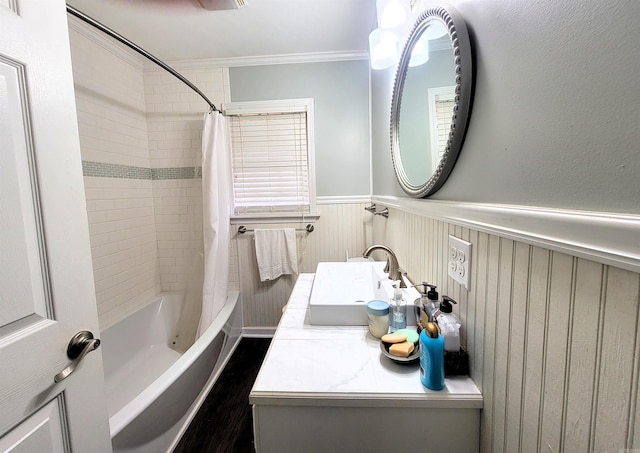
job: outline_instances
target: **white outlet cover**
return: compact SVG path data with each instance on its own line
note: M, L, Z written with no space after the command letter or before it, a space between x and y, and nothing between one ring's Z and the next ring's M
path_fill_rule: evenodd
M449 262L447 263L448 275L457 282L464 286L468 290L470 289L471 265L471 254L472 244L468 242L450 235L449 238Z

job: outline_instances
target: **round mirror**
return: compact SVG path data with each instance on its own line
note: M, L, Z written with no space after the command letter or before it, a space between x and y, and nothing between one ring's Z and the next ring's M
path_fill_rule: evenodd
M397 178L405 193L415 197L426 197L436 192L444 183L452 170L463 143L470 112L472 92L472 57L469 38L464 22L452 8L437 7L427 10L420 15L407 40L398 65L394 86L391 109L391 138L392 160Z

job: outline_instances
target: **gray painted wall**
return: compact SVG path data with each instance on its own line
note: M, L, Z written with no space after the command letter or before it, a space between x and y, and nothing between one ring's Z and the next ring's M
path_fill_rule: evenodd
M640 209L640 64L640 3L636 0L611 0L512 2L500 0L467 1L451 0L451 4L465 17L470 32L476 60L476 85L474 103L465 143L457 163L448 181L431 199L510 204L602 211L637 213ZM374 194L405 196L397 183L392 169L388 136L389 112L395 70L372 71L372 134Z
M317 196L370 195L369 67L367 60L351 61L271 65L243 67L233 67L229 69L232 102L301 98L314 98L315 114L316 176Z

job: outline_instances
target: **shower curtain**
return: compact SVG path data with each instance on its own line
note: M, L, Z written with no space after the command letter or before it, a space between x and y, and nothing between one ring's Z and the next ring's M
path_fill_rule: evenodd
M220 112L212 111L205 114L202 138L202 169L203 215L204 262L204 276L202 308L197 337L206 330L226 302L228 286L230 233L229 221L230 217L231 181L230 158L230 142L225 118Z
M231 190L230 149L229 139L224 117L218 112L205 113L202 137L202 179L194 179L192 184L187 187L188 192L192 192L187 198L196 202L187 206L191 224L188 240L193 242L188 255L184 257L184 266L185 279L183 291L183 301L176 330L168 346L183 354L208 327L226 301L229 260L229 219Z

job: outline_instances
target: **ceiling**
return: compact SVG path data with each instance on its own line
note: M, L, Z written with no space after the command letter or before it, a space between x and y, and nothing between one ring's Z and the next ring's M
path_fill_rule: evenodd
M67 0L68 4L112 29L157 57L166 61L214 59L224 59L279 56L295 54L347 54L351 53L362 54L367 52L369 32L375 27L375 0L246 0L246 6L238 9L213 11L204 9L197 0Z

